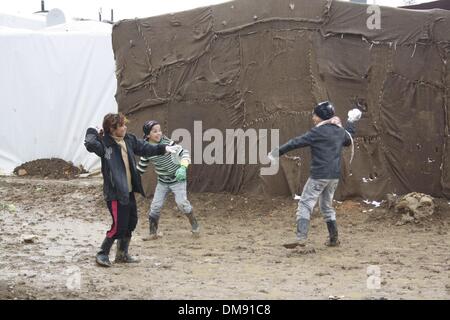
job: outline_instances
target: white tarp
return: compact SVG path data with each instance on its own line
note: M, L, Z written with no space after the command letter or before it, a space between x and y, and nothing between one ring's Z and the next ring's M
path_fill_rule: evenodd
M0 174L11 174L15 167L27 161L45 158L60 158L91 171L98 169L100 165L98 157L87 152L83 144L85 131L90 126L101 125L103 117L107 112L117 112L117 105L114 97L116 90L115 65L111 41L112 26L104 23L89 23L89 28L83 27L85 22L73 22L66 25L36 31L0 28L0 91L1 95L0 106L2 124L0 128Z
M34 15L22 15L22 16L0 13L0 27L16 28L32 30L38 30L46 27L46 17L42 15L32 14Z

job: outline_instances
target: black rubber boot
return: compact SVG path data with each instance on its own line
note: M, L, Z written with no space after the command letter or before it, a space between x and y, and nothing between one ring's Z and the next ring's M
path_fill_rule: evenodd
M130 244L131 237L125 237L123 238L118 240L117 244L117 248L115 260L115 263L135 263L139 262L136 258L132 257L128 254L129 242Z
M331 220L333 221L327 221L327 226L329 233L329 238L324 245L332 247L339 246L340 242L338 239L338 232L336 220Z
M153 217L149 216L149 234L148 236L143 238L144 241L153 240L157 239L158 237L158 232L157 234L158 226L158 219L157 219Z
M106 237L103 242L99 251L96 256L96 263L101 266L106 267L111 267L112 265L109 259L109 256L110 250L114 242L114 239Z
M283 245L285 248L292 249L297 247L298 246L305 246L306 244L309 228L310 220L301 218L297 222L297 233L296 231L297 236L296 240L290 243L287 243Z
M185 215L189 218L188 219L191 226L191 231L194 236L199 236L200 231L200 227L196 218L193 212L193 211L190 213Z
M155 237L157 237L158 224L158 220L156 218L150 217L149 218L149 235Z

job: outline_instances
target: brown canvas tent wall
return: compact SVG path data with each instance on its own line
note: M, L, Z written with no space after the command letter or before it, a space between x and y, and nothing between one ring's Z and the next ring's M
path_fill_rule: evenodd
M120 111L126 113L131 120L130 130L141 136L142 123L148 119L159 119L166 134L179 127L193 131L193 121L203 120L203 130L210 128L280 128L280 143L305 132L312 126L311 111L316 102L329 99L335 104L338 115L343 119L355 101L359 101L364 113L358 125L354 161L349 167L350 150L344 152L342 178L336 198L360 197L380 200L388 192L402 194L413 190L439 196L450 196L450 154L448 125L450 118L448 111L450 73L448 60L450 48L450 12L443 10L419 11L381 7L381 29L369 29L367 21L371 16L367 5L321 0L239 0L210 7L145 19L125 20L115 25L113 31L113 46L117 67L118 90L116 96ZM281 159L281 170L277 176L260 178L258 165L193 165L190 173L189 188L194 191L262 191L272 194L298 194L309 175L309 149L300 149ZM147 174L144 181L147 190L151 190Z

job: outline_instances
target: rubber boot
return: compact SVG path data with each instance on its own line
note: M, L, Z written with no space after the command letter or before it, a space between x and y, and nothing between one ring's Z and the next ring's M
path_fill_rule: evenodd
M135 263L139 262L136 258L132 257L128 254L129 242L130 244L131 237L125 237L123 238L118 240L117 244L117 248L115 260L115 263Z
M329 238L324 245L332 247L339 246L340 242L338 239L338 232L336 220L326 221L329 234Z
M109 256L110 250L114 242L114 239L106 237L105 238L100 249L96 256L96 263L101 266L106 267L111 267L112 265L109 259Z
M199 236L200 231L200 227L194 214L193 211L190 213L185 215L187 216L191 226L191 231L194 236Z
M142 239L145 241L150 240L154 240L158 238L158 232L157 234L158 226L158 219L155 218L150 216L149 219L149 236Z
M308 233L309 228L310 220L302 218L297 221L297 237L295 241L288 243L282 245L286 248L291 249L298 247L296 246L305 246L306 244Z

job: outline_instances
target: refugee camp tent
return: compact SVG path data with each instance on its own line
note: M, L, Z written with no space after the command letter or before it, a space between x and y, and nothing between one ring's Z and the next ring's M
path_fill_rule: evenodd
M438 196L450 196L449 87L450 13L445 10L418 11L325 0L238 0L217 5L164 16L122 21L113 27L113 46L117 67L117 98L119 109L132 119L130 130L140 133L142 123L149 118L159 120L168 136L176 128L186 128L194 135L194 121L202 121L202 130L216 128L224 132L228 128L280 129L280 144L312 127L311 110L315 104L324 100L332 100L339 116L345 120L348 110L356 106L363 111L355 142L355 157L350 166L350 148L344 152L342 178L337 194L338 198L358 197L378 199L390 191L400 194L410 191L418 191ZM189 188L196 191L262 191L272 194L292 194L300 192L309 174L309 150L300 149L281 159L281 170L277 176L259 176L261 164L194 164L190 170Z
M98 157L87 152L83 144L85 131L90 126L100 126L104 115L109 112L117 112L117 105L114 98L116 87L115 66L111 43L111 25L92 21L71 21L67 23L37 30L0 27L0 83L1 101L0 105L2 124L0 128L0 174L11 174L16 166L32 160L47 158L59 158L71 162L76 166L82 165L86 170L93 171L101 167Z
M421 10L437 9L441 9L450 10L450 0L439 0L437 1L432 1L418 4L414 4L401 7L403 8Z
M27 15L20 15L1 13L0 11L0 27L16 28L20 29L37 30L42 29L46 27L46 17L42 15L35 14Z

